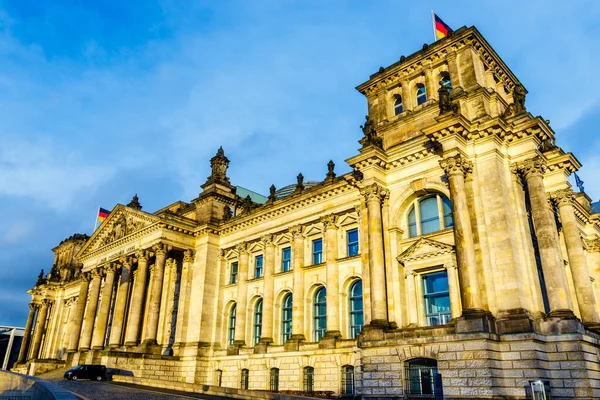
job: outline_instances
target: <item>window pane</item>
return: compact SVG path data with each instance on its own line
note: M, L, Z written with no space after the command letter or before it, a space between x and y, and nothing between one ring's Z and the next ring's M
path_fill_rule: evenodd
M414 206L413 206L410 211L408 215L408 223L409 237L416 237L417 235L416 218L416 214Z
M350 256L354 256L358 254L359 250L358 233L358 229L352 229L347 232L347 255Z
M362 290L362 281L357 281L351 286L350 291L350 330L351 338L356 338L361 331L364 325L363 303Z
M432 326L444 324L448 323L451 319L451 311L447 273L446 271L427 275L423 277L424 298L425 302L425 309L428 325Z
M292 299L292 295L288 293L284 298L282 305L282 343L284 343L291 337L292 329L292 305L293 307Z
M423 85L419 85L417 91L417 104L419 105L424 103L425 101L426 103L426 93L425 88Z
M255 278L259 278L262 277L263 271L263 257L262 255L258 255L255 259Z
M394 105L395 115L398 115L403 112L402 100L399 96L395 101Z
M430 294L442 292L448 292L448 280L446 272L441 272L439 273L431 274L424 276L424 285L426 294Z
M289 247L282 249L282 265L281 269L283 273L284 272L290 271L291 265L291 249L292 248Z
M255 307L254 320L254 344L256 345L260 340L262 333L262 305L263 303L261 298L260 300L258 300Z
M322 239L315 239L317 240L313 240L313 264L318 264L322 263Z
M230 273L230 284L234 284L237 283L238 264L239 263L235 262L231 264Z
M437 197L429 197L419 202L420 207L421 221L421 234L426 234L438 231L440 230L439 215L437 201Z
M444 223L444 227L447 228L453 227L452 206L450 200L444 196L442 196L443 213Z
M326 289L322 287L315 292L314 303L314 341L319 341L324 335L326 331Z

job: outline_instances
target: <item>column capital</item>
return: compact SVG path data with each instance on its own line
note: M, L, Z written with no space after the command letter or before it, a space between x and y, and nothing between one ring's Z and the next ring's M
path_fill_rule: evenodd
M526 178L529 176L535 176L533 175L543 176L546 170L546 163L541 157L537 156L534 158L512 164L511 169L513 173L520 173Z
M104 268L106 269L106 273L115 273L118 268L119 268L119 264L114 262L109 264Z
M404 273L405 278L407 278L412 277L416 275L415 271L411 270L406 270Z
M34 312L32 311L35 311L38 307L38 305L34 303L30 303L28 304L30 311Z
M48 299L43 299L41 302L41 304L42 308L46 308L52 304L52 301Z
M454 175L461 175L465 176L472 172L473 167L473 163L465 158L458 153L457 155L448 157L443 159L439 161L440 167L444 170L445 174L449 176Z
M91 271L92 280L93 279L98 279L102 277L103 273L103 269L102 266Z
M302 235L303 228L302 225L297 225L293 226L288 229L293 239L298 238L296 237L301 237Z
M260 240L262 244L265 248L268 246L273 246L274 244L274 237L272 234L268 234L261 237Z
M138 263L141 261L145 261L147 262L149 258L153 255L155 255L153 253L147 250L140 250L135 253L135 257Z
M600 238L595 238L597 239L584 239L584 243L587 251L591 253L598 252L600 252Z
M325 230L330 229L334 229L336 228L335 224L337 220L337 216L334 214L330 214L321 217L320 220L323 225Z
M443 264L443 268L446 270L455 270L457 269L457 265L454 263L449 263L451 262Z
M192 262L194 258L195 253L193 250L189 249L188 249L186 250L185 250L183 254L184 254L183 261L186 262Z
M245 242L244 242L236 245L236 251L237 251L239 255L249 255L248 244Z
M388 194L388 190L384 188L376 183L372 184L358 189L363 196L366 202L375 201L381 202Z
M573 189L568 188L567 189L563 189L552 192L549 195L550 200L558 206L571 204L574 194L572 190Z
M121 264L123 266L130 269L133 262L133 257L128 256L126 257L122 257L118 260Z
M172 248L172 246L160 242L152 246L152 250L154 250L155 254L158 256L166 255Z

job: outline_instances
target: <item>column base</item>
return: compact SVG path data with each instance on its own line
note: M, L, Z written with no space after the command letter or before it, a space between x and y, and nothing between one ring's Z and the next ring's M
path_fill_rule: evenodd
M156 339L145 339L141 344L141 345L146 346L153 346L157 345L157 343Z
M266 344L270 344L274 342L273 338L269 337L261 337L259 341L259 343Z
M265 354L267 353L268 343L264 343L258 342L254 347L254 354Z
M584 333L585 329L584 325L574 314L570 309L559 309L551 311L545 319L539 323L539 328L542 334L547 334L583 333Z
M136 341L126 341L124 344L125 346L130 347L134 347L138 345L138 342Z
M319 340L319 348L322 349L335 349L336 347L336 343L342 336L340 331L336 330L332 331L327 331L323 337Z
M300 345L302 343L306 341L305 336L301 334L295 334L297 335L292 335L284 344L284 351L299 351Z
M227 354L228 356L233 355L239 355L239 346L231 345L230 344L227 348Z
M496 329L494 316L490 312L482 309L463 309L463 313L462 316L456 319L456 333L495 333Z
M522 308L518 308L514 309L504 310L498 312L496 320L496 328L498 334L525 333L534 331L534 322L532 317L528 311Z
M550 318L571 319L577 319L577 318L571 309L558 309L557 310L553 310L549 313L547 317Z

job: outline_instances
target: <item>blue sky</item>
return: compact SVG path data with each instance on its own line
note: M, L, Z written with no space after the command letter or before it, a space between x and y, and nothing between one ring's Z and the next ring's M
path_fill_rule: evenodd
M580 172L588 194L596 201L600 199L600 81L596 70L600 62L600 4L594 1L505 1L453 2L379 1L152 1L0 0L0 271L0 324L24 325L29 297L26 292L34 283L41 267L48 271L54 257L50 249L75 232L91 234L98 205L110 209L117 203L127 203L136 192L145 210L151 212L178 200L188 201L196 196L209 173L209 160L221 144L231 162L229 173L232 182L264 194L272 183L279 187L294 182L299 171L309 180L323 180L329 159L333 159L340 174L349 170L343 161L356 153L367 101L353 88L382 66L386 66L432 42L430 11L432 7L452 28L475 25L528 89L527 110L550 120L560 146L575 153L584 166Z

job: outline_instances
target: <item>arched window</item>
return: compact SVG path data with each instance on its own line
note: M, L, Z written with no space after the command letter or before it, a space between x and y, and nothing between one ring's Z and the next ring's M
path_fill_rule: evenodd
M260 340L262 333L262 315L263 311L262 307L263 303L262 299L259 299L256 303L254 311L254 345L258 344Z
M427 101L427 97L425 87L423 84L418 84L416 93L417 105L420 105L426 102Z
M303 370L303 390L306 392L313 392L314 390L314 368L309 366L305 366Z
M433 359L419 358L405 362L405 391L409 398L433 398L435 393L434 376L437 372L437 361Z
M269 390L272 391L276 392L278 391L279 383L279 369L277 368L271 368L270 373Z
M235 338L236 315L236 304L235 304L230 308L229 319L228 340L228 345L233 345Z
M221 386L222 378L222 370L218 369L214 371L214 375L213 384L215 386Z
M285 296L282 303L282 321L281 332L282 336L281 340L282 344L286 342L292 335L292 311L293 303L292 294L288 292Z
M398 115L402 113L403 112L403 108L402 99L400 96L397 96L395 101L394 104L394 115Z
M409 237L413 237L430 233L453 227L452 208L449 199L442 195L438 195L423 197L418 199L411 207L407 215Z
M442 72L440 75L440 86L447 88L449 90L453 89L452 88L452 85L449 74L448 72Z
M350 338L356 338L361 331L364 325L363 302L363 298L362 281L358 280L351 285L349 294L350 326Z
M242 369L241 372L240 388L246 390L248 389L249 385L249 370L247 369Z
M342 389L342 396L354 395L354 366L347 365L342 367L341 385Z
M323 286L316 291L314 298L314 341L317 342L323 337L326 332L326 290Z

